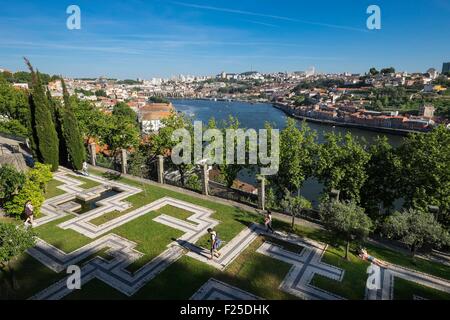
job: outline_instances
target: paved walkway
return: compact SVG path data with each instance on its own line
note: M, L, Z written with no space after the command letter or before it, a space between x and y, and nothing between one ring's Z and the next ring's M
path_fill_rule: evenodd
M34 220L37 226L59 219L71 213L76 215L75 210L80 209L73 201L77 199L87 201L99 197L104 192L113 189L119 192L117 195L98 201L97 203L99 207L59 225L63 229L71 228L76 229L79 223L83 226L83 222L91 220L106 213L114 211L122 212L130 208L131 204L123 200L135 194L142 192L142 190L119 182L111 181L95 176L85 177L93 181L100 183L100 185L87 190L80 187L84 182L66 175L71 172L67 170L61 170L54 174L54 179L64 184L56 187L66 192L59 196L46 200L41 209L43 216ZM83 233L81 234L94 238L93 234Z
M317 242L309 240L305 241L304 239L290 235L277 236L277 238L290 242L299 246L304 247L300 253L294 253L269 242L263 243L257 252L292 265L291 269L281 284L279 288L284 291L306 300L340 300L344 298L316 287L310 283L315 275L320 275L336 281L342 281L344 274L344 270L327 264L321 261L323 255L326 251L327 246Z
M58 219L70 213L70 205L65 212L60 205L78 197L89 199L97 197L102 191L114 188L122 192L99 202L101 206L58 225L61 228L73 230L96 240L70 253L66 253L40 239L34 248L29 249L28 253L55 272L61 273L69 266L84 262L81 268L82 284L97 278L130 297L184 254L223 271L237 257L260 235L265 235L266 231L261 225L253 224L243 230L219 250L221 254L220 259L208 260L209 251L196 245L197 241L207 233L206 229L215 227L219 222L211 217L214 211L176 199L165 197L129 212L98 226L93 225L89 221L103 214L116 210L126 210L131 207L124 199L143 190L125 184L92 176L86 178L99 182L100 186L86 190L80 189L81 181L67 176L67 171L60 171L54 177L64 184L58 187L67 193L48 200L43 205L44 217L36 220L39 225ZM321 259L326 249L326 245L291 234L277 232L271 236L283 241L298 245L304 249L299 253L294 253L269 242L265 242L258 248L257 252L292 265L291 269L281 284L279 288L303 299L343 299L338 296L320 289L311 285L311 281L316 274L338 281L342 281L345 270L323 263ZM166 205L174 206L192 213L185 221L165 214L159 215L152 220L182 231L183 235L172 243L158 256L133 273L127 270L128 266L144 255L135 250L136 244L129 240L108 232L151 211L157 210ZM383 271L380 281L382 287L377 291L367 291L367 299L392 299L393 285L396 276L450 293L450 285L448 281L396 266ZM244 298L251 294L212 279L192 297L219 298ZM35 299L59 299L72 292L67 287L68 276L30 298ZM95 255L106 248L111 259L106 260Z
M376 281L380 286L378 289L370 289L366 287L366 299L371 300L394 300L394 286L396 277L424 286L448 293L450 294L450 282L446 280L413 270L395 265L390 265L389 268L382 268L376 267L380 270L379 277Z
M245 291L217 280L211 277L189 300L261 300L261 298Z

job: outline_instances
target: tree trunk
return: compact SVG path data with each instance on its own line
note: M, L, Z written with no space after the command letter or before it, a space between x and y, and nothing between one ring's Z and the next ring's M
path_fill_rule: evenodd
M411 247L411 254L413 260L415 257L416 250L416 246L414 243Z
M349 260L348 256L349 254L350 246L350 242L348 239L346 245L345 259L348 260Z
M292 220L291 229L294 230L295 226L295 215L296 214L292 213Z
M185 186L185 177L184 170L179 169L180 174L181 184L184 188Z

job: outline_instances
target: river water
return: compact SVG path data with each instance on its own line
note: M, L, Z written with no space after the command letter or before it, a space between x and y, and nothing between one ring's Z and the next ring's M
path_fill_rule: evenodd
M173 100L172 102L177 110L197 121L202 121L205 126L209 120L214 117L219 126L221 120L227 120L231 114L238 119L242 128L257 130L263 128L265 123L269 122L274 128L283 129L286 123L287 117L285 113L269 104L265 103L258 103L254 104L242 102L211 101L207 100ZM349 131L354 135L365 139L369 144L379 135L385 135L393 146L398 146L401 142L403 137L395 135L385 134L353 128L336 127L314 123L308 123L309 127L316 131L319 144L324 141L324 134L332 131L344 134ZM322 190L322 185L313 179L309 179L304 185L301 191L302 195L311 200L314 204L318 204L318 199ZM255 182L254 174L246 172L241 172L238 179L254 184ZM303 123L298 120L299 126Z

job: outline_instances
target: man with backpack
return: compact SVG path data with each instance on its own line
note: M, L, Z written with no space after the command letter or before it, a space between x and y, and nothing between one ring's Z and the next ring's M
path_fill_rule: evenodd
M210 251L211 253L211 257L208 259L212 260L215 257L220 257L221 254L218 251L219 246L220 248L221 242L221 241L217 235L217 232L210 228L207 229L207 230L210 235L211 247Z

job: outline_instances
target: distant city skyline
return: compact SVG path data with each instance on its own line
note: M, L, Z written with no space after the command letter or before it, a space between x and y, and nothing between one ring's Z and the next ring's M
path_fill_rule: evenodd
M104 77L136 79L166 78L180 74L198 76L214 75L223 72L238 73L254 70L264 73L305 70L312 66L321 73L365 73L371 68L395 67L398 71L423 72L432 67L440 71L444 62L449 62L450 43L444 39L450 39L450 4L447 0L391 1L324 1L312 3L308 1L275 1L271 0L223 1L186 0L178 1L124 1L113 0L106 2L84 0L75 2L61 1L26 0L19 2L0 0L0 67L14 71L26 69L22 57L26 55L41 72L72 77ZM381 7L382 30L367 30L366 25L366 9L372 3ZM73 3L81 8L81 30L67 30L66 25L66 8Z

